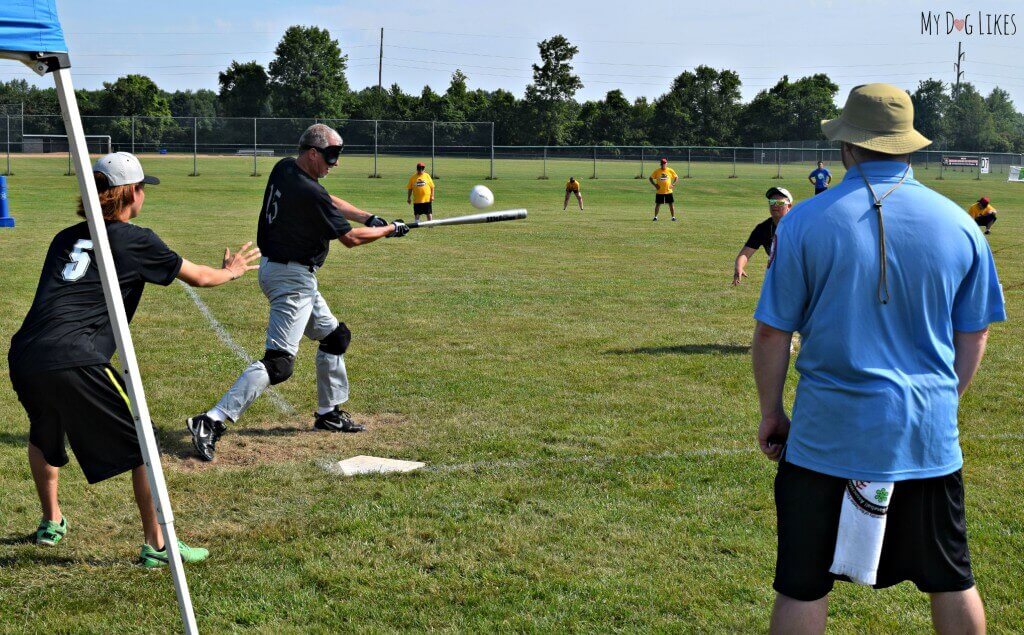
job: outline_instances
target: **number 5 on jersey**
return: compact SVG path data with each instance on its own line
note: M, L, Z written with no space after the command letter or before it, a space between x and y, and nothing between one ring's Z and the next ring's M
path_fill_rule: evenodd
M86 239L80 239L74 244L73 249L69 255L71 262L67 263L62 271L62 278L68 282L74 282L82 278L87 271L91 262L91 255L89 251L93 250L93 241Z

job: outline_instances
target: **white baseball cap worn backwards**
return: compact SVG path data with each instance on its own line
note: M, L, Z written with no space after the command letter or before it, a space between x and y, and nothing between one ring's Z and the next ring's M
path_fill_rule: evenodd
M140 183L155 184L161 183L158 178L145 175L138 160L133 154L125 152L116 152L103 156L93 164L93 171L101 173L105 175L111 187Z

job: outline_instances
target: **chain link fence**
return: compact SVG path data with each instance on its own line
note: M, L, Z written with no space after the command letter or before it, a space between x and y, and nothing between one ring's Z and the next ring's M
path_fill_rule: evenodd
M493 122L453 122L287 118L82 116L83 126L90 152L126 151L137 154L186 155L193 159L192 175L199 176L200 157L241 157L247 159L252 175L259 175L259 157L287 156L295 154L299 137L306 128L315 123L324 123L338 130L344 139L346 156L360 157L372 177L379 176L378 158L383 155L428 158L431 171L435 176L439 173L438 157L489 157L493 146ZM67 154L68 148L63 119L56 115L25 115L9 112L0 113L0 136L7 173L12 173L11 163L21 156Z
M647 178L663 156L682 178L804 178L819 160L832 167L841 163L837 143L825 141L795 141L758 144L748 147L671 146L495 146L493 122L450 122L292 118L271 118L83 116L83 122L90 152L127 151L139 154L173 155L191 158L189 175L200 176L203 162L231 160L224 169L257 176L276 157L294 155L300 133L313 123L324 123L338 129L345 141L345 173L381 177L384 158L406 157L424 161L436 179L450 172L486 179L501 178ZM12 175L20 158L67 155L67 143L60 115L26 115L12 107L0 111L0 171ZM982 159L987 159L990 174L1006 174L1011 166L1024 165L1024 154L969 152L928 149L911 156L916 169L943 178L982 178ZM952 157L956 166L945 165L943 159ZM65 161L65 174L71 174L70 164Z

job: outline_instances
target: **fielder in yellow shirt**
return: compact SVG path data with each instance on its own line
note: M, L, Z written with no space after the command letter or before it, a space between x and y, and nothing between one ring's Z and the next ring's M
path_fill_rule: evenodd
M658 221L658 215L661 205L666 203L669 205L672 221L676 221L673 192L675 184L678 180L678 174L672 169L667 167L668 162L666 158L662 158L660 162L661 167L653 172L649 178L649 182L656 188L656 197L654 215L653 221Z
M426 215L428 221L432 219L432 204L435 193L435 186L429 174L425 173L425 164L421 162L416 164L416 173L411 176L407 184L407 204L413 204L415 221L419 221L419 215Z
M570 195L574 195L578 202L580 211L584 211L582 197L580 190L580 184L572 175L567 182L565 188L565 197L563 205L563 211L566 211L570 196Z
M974 219L978 226L986 228L984 234L990 234L991 228L997 220L997 210L991 205L988 197L982 197L968 209L968 214Z

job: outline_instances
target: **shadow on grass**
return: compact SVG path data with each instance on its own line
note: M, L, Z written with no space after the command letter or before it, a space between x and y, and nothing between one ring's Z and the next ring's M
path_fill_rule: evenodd
M27 447L28 441L28 435L27 430L23 433L0 432L0 445L6 445L14 447Z
M730 355L745 354L750 353L750 345L705 344L679 345L655 347L639 347L627 349L614 349L608 350L603 354L622 355L691 355L724 354Z
M29 534L18 536L11 536L3 538L0 538L0 545L11 545L30 544L34 543L35 537L35 532Z
M55 553L49 548L40 548L36 551L32 551L29 555L0 557L0 568L6 568L20 566L43 566L76 567L88 566L99 567L108 567L120 565L122 561L114 558L108 559L89 558L83 559Z

